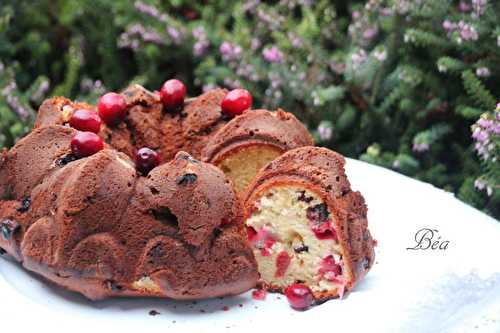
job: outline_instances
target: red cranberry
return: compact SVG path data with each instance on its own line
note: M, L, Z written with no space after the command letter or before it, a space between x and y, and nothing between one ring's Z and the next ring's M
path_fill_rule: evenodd
M321 264L319 271L320 276L330 281L336 281L338 276L342 275L342 269L341 265L335 262L335 259L333 255L330 255L323 258Z
M276 259L276 265L277 269L275 273L275 277L278 278L283 277L287 270L291 262L291 259L289 255L286 251L281 251L278 255Z
M221 225L228 225L232 223L232 220L228 218L223 218L221 221Z
M186 95L186 88L184 84L180 81L176 79L172 79L165 82L162 86L160 90L160 96L161 100L165 107L169 110L174 110L180 107L184 104L184 100Z
M145 147L138 150L136 154L136 165L139 171L146 175L154 168L160 164L160 159L159 154L150 148Z
M248 238L250 242L255 248L260 249L262 256L271 256L271 249L276 242L276 241L270 231L264 228L261 228L256 231L253 227L247 227L247 232Z
M303 284L296 283L291 285L286 289L285 293L287 297L289 304L290 302L291 307L297 310L303 310L309 307L313 303L314 299L311 290L307 286Z
M317 238L321 240L332 239L336 241L338 241L337 235L335 230L330 220L329 222L324 222L320 224L311 224L311 228Z
M109 92L104 95L99 99L98 106L99 115L101 118L107 125L112 126L116 125L122 121L123 121L126 115L127 107L125 98L121 95L113 92Z
M243 89L234 89L227 94L224 98L221 103L222 112L230 116L236 116L241 114L252 106L253 100L252 96L247 90Z
M79 132L71 139L71 150L78 158L90 156L98 152L104 148L104 143L102 139L96 134L92 132Z
M255 238L257 234L256 230L252 227L248 226L246 228L248 240L252 243L253 243Z
M253 291L252 292L252 298L256 300L265 300L267 293L268 292L264 289L257 289Z
M69 121L70 126L78 130L83 131L87 131L95 133L99 133L101 127L102 121L98 114L93 111L85 109L80 109L75 111Z

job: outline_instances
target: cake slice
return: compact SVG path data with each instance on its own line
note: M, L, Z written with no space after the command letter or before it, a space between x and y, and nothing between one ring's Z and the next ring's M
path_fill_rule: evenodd
M203 160L218 166L233 182L238 193L242 194L260 169L285 152L292 149L305 146L312 146L314 142L311 136L303 124L292 114L282 110L272 111L260 109L262 110L249 110L231 120L208 142L203 154Z
M297 294L319 301L342 296L346 291L351 290L373 265L374 259L373 240L367 227L367 208L361 193L351 191L350 185L344 172L344 157L325 148L304 147L289 151L272 162L258 174L245 196L246 223L249 240L252 245L261 277L261 284L267 289L286 293L290 300L297 299ZM306 307L310 301L296 307Z

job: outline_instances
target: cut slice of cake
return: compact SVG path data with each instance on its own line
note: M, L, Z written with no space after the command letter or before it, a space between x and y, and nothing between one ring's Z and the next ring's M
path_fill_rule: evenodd
M367 227L367 208L360 193L351 191L350 185L344 172L344 157L325 148L304 147L292 150L279 157L262 170L250 186L245 199L246 223L249 240L252 245L261 276L261 284L267 289L286 293L291 298L289 294L298 293L307 298L309 292L317 302L336 297L341 297L357 283L373 265L374 259L373 240Z
M311 136L303 124L292 114L282 110L270 111L262 110L249 110L231 120L208 142L203 154L203 160L211 163L221 168L224 172L233 182L238 193L243 194L260 169L285 152L292 149L305 146L312 146L314 142Z

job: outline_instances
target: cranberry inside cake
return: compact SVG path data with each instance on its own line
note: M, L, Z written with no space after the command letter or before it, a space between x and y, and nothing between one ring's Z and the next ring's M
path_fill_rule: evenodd
M358 191L352 191L344 169L345 161L341 155L325 148L309 147L302 147L288 151L271 162L258 173L246 192L245 201L245 220L248 237L256 259L261 277L260 284L269 290L285 293L292 307L303 309L310 305L309 298L317 302L336 297L343 297L344 293L351 290L372 267L375 255L374 242L368 229L367 208L363 196Z
M255 202L254 210L246 222L249 240L253 248L263 282L271 289L281 290L294 283L299 282L308 285L313 293L318 294L328 292L343 293L348 276L345 271L343 260L344 252L338 241L332 214L329 207L321 199L318 195L309 190L296 186L277 186L271 188L263 194L261 198Z

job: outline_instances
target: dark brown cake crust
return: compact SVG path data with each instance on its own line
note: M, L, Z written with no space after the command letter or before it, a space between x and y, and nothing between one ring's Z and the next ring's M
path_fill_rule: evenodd
M220 105L222 100L227 93L226 89L215 89L207 92L195 98L188 99L182 110L175 112L167 112L162 105L158 92L152 92L137 84L133 84L122 92L127 104L127 113L124 122L112 127L103 126L100 135L109 145L133 158L137 150L143 147L147 147L156 150L160 155L161 163L169 162L180 151L186 151L199 160L203 149L218 130L229 121L222 113ZM40 107L35 125L36 128L52 125L64 125L68 123L73 112L81 108L96 111L94 107L85 103L73 102L63 97L54 97L45 101Z
M313 146L314 140L301 122L292 114L279 109L274 112L260 109L258 110L248 110L241 115L233 119L218 132L208 143L202 154L203 160L212 163L217 164L230 151L237 150L239 147L250 146L254 144L263 144L272 146L283 152L296 148L304 146Z
M354 286L370 269L373 265L375 256L374 247L374 241L368 229L367 214L367 207L361 193L352 191L344 170L345 160L341 155L325 148L311 147L302 147L288 152L277 158L258 174L254 181L249 187L244 200L246 219L250 216L254 208L254 203L270 188L277 185L297 185L307 189L319 195L328 206L334 217L335 228L340 245L345 249L344 264L350 278L346 286L346 291L351 290ZM338 296L326 292L321 294L314 294L315 298L319 301ZM284 292L281 288L264 285L267 289Z
M240 204L231 185L222 172L213 166L195 160L186 153L178 153L174 160L154 169L147 178L138 175L132 162L126 155L111 149L105 149L90 157L79 159L71 158L69 141L76 130L57 125L38 128L23 139L9 152L3 152L0 160L1 198L0 205L0 246L27 268L68 289L79 292L92 299L99 299L111 296L152 296L182 299L196 299L241 293L254 286L258 277L255 260L247 242L243 227Z

